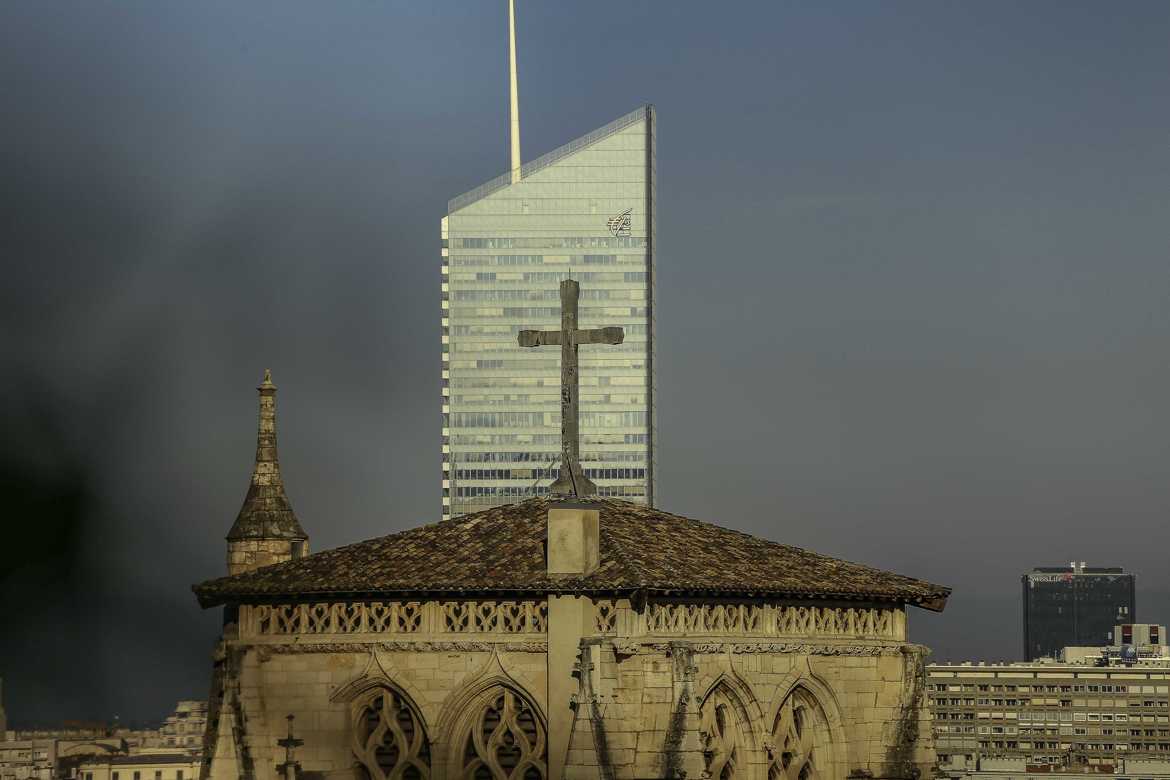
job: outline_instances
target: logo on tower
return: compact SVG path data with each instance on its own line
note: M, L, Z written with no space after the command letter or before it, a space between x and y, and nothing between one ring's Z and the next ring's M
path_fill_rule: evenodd
M610 217L607 222L607 226L612 235L617 236L629 236L631 233L631 227L632 221L631 217L632 207L617 215Z

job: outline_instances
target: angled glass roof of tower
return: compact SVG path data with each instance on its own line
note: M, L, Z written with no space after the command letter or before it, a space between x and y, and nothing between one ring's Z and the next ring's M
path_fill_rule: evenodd
M591 328L616 325L625 328L625 342L618 346L580 348L581 463L602 494L653 504L655 463L653 309L656 120L653 108L647 105L522 166L518 182L509 172L451 200L442 223L442 388L443 516L455 516L546 493L558 473L560 444L560 351L523 349L516 345L520 329L560 329L559 281L569 278L581 282L580 327Z

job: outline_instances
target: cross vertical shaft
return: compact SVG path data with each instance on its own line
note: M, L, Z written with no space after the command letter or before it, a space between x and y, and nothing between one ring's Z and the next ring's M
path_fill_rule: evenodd
M561 468L559 478L552 487L554 493L560 488L572 488L572 495L590 495L596 492L596 485L585 476L580 465L579 438L579 371L577 346L574 339L567 336L577 330L579 291L579 285L572 281L564 281L560 286L562 342L561 347Z
M621 327L606 327L598 329L581 329L577 327L580 286L575 280L565 280L560 283L561 317L561 329L557 331L521 330L518 335L519 347L531 347L561 345L561 464L559 477L550 487L552 494L582 497L597 494L596 485L586 477L580 464L579 437L579 378L578 345L584 343L622 344L625 334Z

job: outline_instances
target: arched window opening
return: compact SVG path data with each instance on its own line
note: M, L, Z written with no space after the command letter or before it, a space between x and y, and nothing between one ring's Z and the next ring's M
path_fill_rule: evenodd
M420 718L402 696L395 691L382 689L365 699L364 703L355 710L353 749L368 780L429 780L431 763L430 746Z
M462 738L461 777L465 780L547 780L547 738L544 726L532 705L516 692L504 687L496 687L479 699L469 726Z
M824 712L814 697L805 688L796 688L787 697L778 711L773 729L773 750L770 758L768 780L821 780L829 776L830 747L831 737Z
M742 776L743 753L746 748L741 730L740 717L735 702L721 686L708 696L700 710L701 728L705 765L710 777L720 780L733 780Z

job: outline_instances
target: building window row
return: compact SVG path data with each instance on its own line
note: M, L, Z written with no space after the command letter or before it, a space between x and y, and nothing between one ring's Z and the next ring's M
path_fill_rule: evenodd
M559 419L551 419L558 416L552 413L536 412L457 412L450 415L450 426L460 428L481 428L504 427L508 428L554 426L559 424ZM644 411L592 412L580 412L579 417L582 427L637 427L646 426L648 414Z
M457 282L513 282L558 284L562 281L572 279L585 284L594 284L610 282L637 283L645 283L649 275L644 271L599 271L574 272L569 270L552 271L508 272L489 271L456 273L452 278ZM617 262L616 256L607 256L612 264Z
M486 499L499 498L513 499L547 495L551 492L549 485L540 485L536 486L483 486L457 487L454 492L456 498L482 498ZM597 494L602 497L631 498L643 498L647 495L645 485L625 485L609 486L599 485ZM448 495L448 491L444 489L444 496Z
M555 288L531 290L497 289L455 290L451 300L459 302L535 301L548 301L559 300L559 290ZM642 289L608 289L593 287L580 290L580 299L584 301L609 300L631 300L640 301L646 299L646 291Z
M511 407L522 406L526 408L560 409L560 395L553 396L550 392L534 398L527 396L484 397L482 394L449 396L450 402L464 406L479 407ZM610 407L616 405L639 406L645 404L645 393L582 393L579 400L579 407L599 406Z
M546 323L553 327L560 322L561 311L559 306L551 307L485 307L463 306L451 313L456 320L467 320L477 318L490 318L497 320L502 317L523 320L522 327L527 328L534 328ZM606 306L580 306L579 311L579 321L587 326L592 322L605 322L609 324L627 317L644 320L647 316L646 306Z
M442 328L443 335L468 336L495 336L511 345L520 330L528 329L526 325L516 324L490 324L482 323L470 325L456 325L450 329ZM644 335L647 331L647 325L636 323L622 325L625 335Z
M520 266L567 267L586 265L595 266L599 265L641 267L646 267L646 256L643 252L638 254L608 255L595 254L587 255L561 255L556 258L547 258L544 254L528 255L480 255L460 254L447 258L452 266L464 268ZM573 277L583 282L608 280L603 278L591 279L588 274L609 275L622 272L586 272L574 273ZM518 272L483 272L485 273L516 273Z
M977 691L981 692L1058 693L1082 692L1093 693L1168 693L1167 685L1101 684L1039 684L1035 685L952 683L934 683L929 686L929 690L952 692Z
M484 356L495 353L511 356L525 356L538 355L540 359L537 366L559 367L559 351L555 350L534 353L519 346L513 340L483 340L474 342L461 341L454 345L442 345L444 353L457 354L461 359L465 356ZM631 362L640 360L647 353L646 339L628 338L623 344L607 345L604 351L590 352L578 358L587 366L591 362L617 368L624 368L627 361ZM455 368L463 368L462 360L457 360ZM511 378L504 378L505 383Z
M520 433L488 434L484 432L473 434L454 434L443 438L442 443L459 446L478 446L530 444L535 445L560 445L560 434ZM594 431L581 433L582 446L621 444L648 444L650 436L646 433L607 433Z
M528 451L491 451L489 452L470 452L454 454L450 460L454 463L509 463L528 462L543 464L557 461L560 456L559 451L532 452ZM614 462L644 462L647 454L643 451L619 452L603 452L583 453L581 458L582 462L591 461Z
M646 248L646 238L631 236L574 236L572 237L496 237L451 239L451 248L478 249L542 248Z
M544 388L547 394L559 395L560 381L555 371L543 376L480 376L459 374L455 379L441 379L441 386L459 389L481 389L494 391L491 395L496 396L507 391L522 388ZM596 387L619 387L644 388L648 379L643 371L639 370L635 373L585 376L580 378L581 391L583 396L593 393ZM616 372L627 368L623 366L614 366L612 361L607 361L609 370Z
M456 469L454 477L458 480L493 480L514 479L529 480L546 474L544 469ZM591 479L644 479L646 475L646 468L584 468L585 475ZM547 475L554 479L559 478L559 468L552 468L547 470Z

